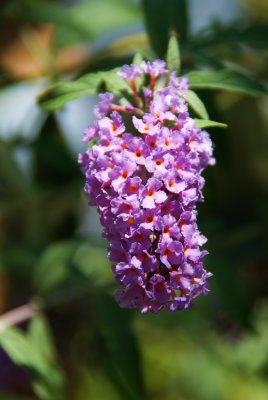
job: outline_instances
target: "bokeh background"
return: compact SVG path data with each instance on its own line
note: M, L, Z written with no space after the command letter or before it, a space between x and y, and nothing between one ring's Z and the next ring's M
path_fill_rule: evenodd
M201 90L197 92L207 106L211 119L227 123L227 130L210 129L215 146L216 166L206 171L205 202L198 207L200 229L209 239L206 247L210 253L205 259L206 268L213 272L210 295L197 300L193 309L175 314L141 315L135 311L119 309L113 298L114 282L106 256L106 244L101 237L101 231L95 211L88 208L83 192L83 179L77 164L77 155L85 146L81 144L82 130L93 120L92 110L98 96L87 96L68 103L59 111L47 112L37 104L37 96L54 82L74 79L88 72L106 70L131 62L137 50L145 57L163 56L166 48L166 11L174 1L96 0L1 0L0 12L0 314L0 354L0 400L247 400L268 400L268 99L266 95L255 97L230 92ZM268 79L268 4L266 0L176 0L181 12L173 17L178 20L183 70L228 68L245 74L265 86ZM3 329L6 319L17 328ZM152 22L158 25L158 37L152 29Z

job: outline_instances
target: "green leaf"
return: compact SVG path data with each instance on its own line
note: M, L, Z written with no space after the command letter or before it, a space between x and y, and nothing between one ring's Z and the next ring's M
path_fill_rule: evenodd
M241 93L244 93L249 95L256 96L262 95L266 93L266 90L260 83L253 79L240 74L236 72L225 69L220 70L212 71L194 71L187 74L190 81L190 88L195 89L219 89Z
M93 73L85 76L84 77L72 82L60 82L50 87L43 92L38 96L38 101L41 107L46 110L52 111L60 108L64 106L64 104L68 102L84 96L96 93L101 82L101 75Z
M18 328L12 327L7 328L1 331L0 336L0 345L15 364L26 369L31 376L33 387L37 395L40 400L49 400L53 399L62 400L66 400L65 385L65 377L56 360L56 352L48 324L43 316L37 315L31 322L27 333L21 332Z
M27 368L32 365L32 355L30 343L27 339L26 335L22 333L19 329L11 327L13 328L7 328L0 332L0 345L8 355L13 362L17 365Z
M54 360L56 351L53 340L51 332L48 324L45 318L40 314L33 318L29 326L28 335L31 345L33 350L40 354L43 359L50 362ZM42 343L42 346L39 344Z
M227 45L240 44L249 44L259 48L267 48L268 26L267 24L256 24L258 25L252 24L248 25L242 24L236 21L229 25L211 26L202 33L193 38L190 45L191 49L205 49L211 47L218 46L222 44L225 46Z
M214 127L222 128L226 128L228 127L227 124L214 121L202 119L195 119L195 123L197 127L198 128L202 128L200 129Z
M99 286L103 286L111 284L113 281L113 275L111 269L109 260L107 258L107 254L106 248L94 243L87 242L80 245L78 249L74 256L73 261L79 271L88 279L94 284L94 287Z
M167 55L166 58L167 63L167 67L170 71L174 71L178 72L180 71L181 63L180 53L179 44L177 39L173 34L170 39L168 43Z
M137 52L134 57L133 60L133 64L139 65L143 60L142 54L138 52Z
M101 80L105 86L105 89L110 92L111 92L116 95L128 94L132 94L132 91L127 81L120 78L117 74L117 73L119 69L115 67L115 69L109 71L101 72L98 73L101 78Z
M113 383L117 387L121 394L121 399L138 400L147 398L145 391L141 365L141 361L138 344L133 329L131 322L132 311L123 310L118 306L113 298L102 291L97 294L94 299L94 303L96 312L96 317L98 321L98 325L101 347L100 355L102 359L102 364L104 371Z
M169 38L171 33L174 32L179 39L180 42L184 42L187 35L188 19L187 0L169 0L165 2L162 0L143 0L142 4L143 4L145 23L152 47L158 56L164 59L167 51Z
M66 398L65 389L65 377L56 360L56 350L51 332L48 324L46 320L42 315L38 315L31 321L27 335L31 346L31 352L35 354L34 361L34 366L40 375L39 379L34 379L33 386L40 399L45 400L50 400L51 398L55 398L64 400Z
M104 91L109 91L116 95L125 94L131 94L132 92L128 83L117 76L118 68L108 71L101 71L97 73L90 73L83 76L77 80L70 82L59 82L47 89L38 96L38 102L43 109L52 111L63 107L65 103L84 96L98 93L101 87L104 87Z
M41 256L39 261L35 267L33 275L33 286L37 292L39 294L43 296L54 292L58 292L59 288L65 285L66 287L66 283L71 280L74 270L72 267L72 259L78 247L79 242L72 240L68 241L55 243L47 247Z
M186 90L182 92L179 92L179 95L184 98L189 105L197 115L201 117L203 119L209 119L209 116L207 112L206 108L204 104L197 94L194 91L190 90Z

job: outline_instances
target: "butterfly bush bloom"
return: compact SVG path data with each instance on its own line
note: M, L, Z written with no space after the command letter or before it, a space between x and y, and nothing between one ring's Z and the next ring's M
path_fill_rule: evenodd
M85 191L89 197L89 204L97 207L103 227L103 235L109 242L108 256L113 264L112 268L116 281L122 288L115 293L116 299L122 307L137 308L142 312L157 312L164 307L171 311L186 309L192 305L193 299L208 292L207 279L212 275L203 268L203 260L207 252L200 249L207 239L199 232L196 221L197 214L196 203L203 200L202 193L204 179L201 175L205 167L215 163L212 153L213 146L208 133L196 127L195 122L189 115L188 106L183 97L188 87L188 78L177 79L175 72L167 71L164 61L158 60L151 62L143 62L139 65L124 65L118 74L120 78L126 80L133 93L133 104L121 105L116 104L111 93L100 94L101 102L95 107L96 123L85 130L84 141L90 142L90 146L80 157L81 168L86 178ZM137 78L148 82L148 86L138 89L136 82ZM124 122L126 116L128 124Z

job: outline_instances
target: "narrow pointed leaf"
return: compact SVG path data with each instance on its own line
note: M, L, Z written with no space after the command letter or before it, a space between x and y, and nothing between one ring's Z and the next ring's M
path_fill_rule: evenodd
M201 99L199 97L194 91L190 90L186 90L184 91L179 93L180 96L183 97L196 114L202 118L202 119L207 120L209 119L209 116L205 106Z
M133 60L133 64L139 65L143 60L142 54L138 52L137 52L134 57Z
M0 345L8 355L13 362L17 365L28 368L32 363L32 358L31 347L29 342L25 334L21 332L18 328L10 327L0 332Z
M171 37L168 44L167 55L166 60L167 62L167 66L170 71L175 71L179 72L180 71L181 63L180 53L179 44L177 39L175 36L171 36Z
M202 119L195 119L195 123L197 127L202 129L207 128L213 127L222 128L226 128L228 127L227 124L214 121Z

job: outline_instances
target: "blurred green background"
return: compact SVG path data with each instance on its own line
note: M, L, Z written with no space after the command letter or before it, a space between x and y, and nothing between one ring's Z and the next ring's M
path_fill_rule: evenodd
M137 50L144 58L165 57L170 28L177 32L182 52L182 73L197 69L217 70L224 67L243 74L266 86L268 78L268 5L267 0L184 0L145 0L141 2L133 0L1 0L0 12L0 314L0 400L248 400L268 400L268 100L267 96L252 97L242 93L201 90L197 92L207 106L211 119L227 123L227 130L210 129L215 146L216 166L206 171L205 202L198 207L200 229L208 238L206 268L213 273L210 295L197 300L193 309L175 314L141 315L135 311L119 309L113 297L114 284L96 212L88 207L83 192L84 180L77 164L77 154L85 147L81 143L82 131L92 120L96 95L88 96L69 102L60 110L49 112L40 107L36 100L38 94L55 82L78 78L86 73L107 70L131 62Z

